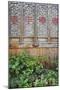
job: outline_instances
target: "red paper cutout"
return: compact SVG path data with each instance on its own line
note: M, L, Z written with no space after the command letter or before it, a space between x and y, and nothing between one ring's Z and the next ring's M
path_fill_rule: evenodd
M11 16L11 21L14 25L15 23L16 25L17 19L18 21L17 16Z
M55 25L59 24L58 23L58 17L53 17L52 19L52 23Z
M28 16L28 24L31 22L35 21L34 20L32 16Z
M44 16L40 16L42 17L39 17L39 22L43 24L46 22L46 18Z

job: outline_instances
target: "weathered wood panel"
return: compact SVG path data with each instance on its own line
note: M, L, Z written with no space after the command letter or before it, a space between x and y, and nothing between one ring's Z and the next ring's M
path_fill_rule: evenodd
M23 50L27 50L31 55L36 56L48 56L49 59L56 59L57 56L58 58L58 48L27 48L23 49L25 48L19 48L21 49L17 48L16 49L14 48L15 49L11 48L9 50L10 54L14 55L15 54L20 54Z

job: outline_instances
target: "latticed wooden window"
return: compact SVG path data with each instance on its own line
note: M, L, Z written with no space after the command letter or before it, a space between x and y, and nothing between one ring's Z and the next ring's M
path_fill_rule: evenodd
M9 2L9 31L10 43L10 47L11 45L16 47L18 46L19 47L27 47L25 46L30 47L57 47L58 33L58 5L56 4L42 4L30 3L24 2L26 3L20 2ZM12 41L15 44L13 45L12 45Z

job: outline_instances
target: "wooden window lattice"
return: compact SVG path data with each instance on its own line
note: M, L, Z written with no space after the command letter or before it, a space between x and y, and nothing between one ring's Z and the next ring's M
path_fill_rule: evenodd
M19 27L20 29L20 35L17 37L15 38L18 38L21 45L24 41L24 38L28 38L32 39L33 45L34 46L39 46L39 43L38 38L40 38L40 36L38 36L37 27L36 25L37 21L36 22L37 18L36 7L36 3L34 6L34 13L33 11L34 15L34 20L33 18L28 16L28 24L30 24L30 22L34 22L34 26L33 30L34 28L34 32L33 36L27 37L29 36L25 37L27 36L24 37L24 14L23 3L21 3L22 7L21 9L20 22L19 21L20 25ZM49 19L48 15L49 17L48 6L47 4L47 31L48 35L47 33L48 36L47 37L43 37L41 38L46 38L48 41L48 43L51 43L52 38L51 40L51 34L49 26ZM39 23L40 21L43 25L46 21L46 18L44 16L40 16L42 17L39 17ZM17 19L18 21L17 17L20 17L18 15L16 16L12 16L11 19L14 25L15 23L16 25ZM56 25L58 24L58 18L52 18L52 22ZM14 4L14 3L13 2L13 4ZM17 29L18 29L18 28L17 27ZM13 38L13 37L12 36L12 38ZM56 38L56 37L55 36L55 38Z

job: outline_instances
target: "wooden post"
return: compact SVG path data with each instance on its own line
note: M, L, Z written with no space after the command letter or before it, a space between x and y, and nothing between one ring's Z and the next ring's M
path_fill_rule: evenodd
M47 30L48 34L47 32L48 36L48 43L51 43L50 33L49 24L49 14L48 10L49 12L48 8L48 4L47 6L47 28L48 32Z
M37 35L38 37L37 33L38 35L36 25L36 6L35 4L34 13L34 35L33 42L33 46L36 47L38 46L38 40Z
M23 4L21 10L20 22L20 37L19 41L21 45L23 41L24 31L24 22L23 17L24 19L23 12Z

